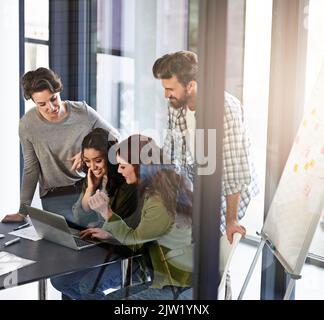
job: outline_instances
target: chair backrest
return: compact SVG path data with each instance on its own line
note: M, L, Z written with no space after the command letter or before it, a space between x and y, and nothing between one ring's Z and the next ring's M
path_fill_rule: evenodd
M220 240L220 256L219 271L221 276L221 280L218 289L218 299L220 300L224 300L225 298L226 290L226 275L230 268L230 263L236 248L241 238L241 234L236 232L233 236L233 241L231 245L227 239L227 238L226 234L221 237Z

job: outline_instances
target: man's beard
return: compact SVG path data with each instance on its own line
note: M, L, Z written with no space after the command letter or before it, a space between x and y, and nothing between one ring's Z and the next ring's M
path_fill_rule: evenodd
M186 99L179 99L173 98L169 98L169 101L173 108L174 107L176 109L183 108L181 107L186 107L188 104L188 97L184 98Z

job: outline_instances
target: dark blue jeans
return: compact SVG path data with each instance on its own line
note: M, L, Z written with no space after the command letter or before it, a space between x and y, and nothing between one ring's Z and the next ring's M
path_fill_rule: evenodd
M111 264L105 265L107 266L98 267L57 277L51 278L51 282L53 287L69 298L77 300L97 300L104 299L106 295L105 291L109 289L119 289L121 286L121 267L120 260ZM141 281L140 276L140 268L137 262L133 261L132 278L133 283L137 283ZM98 282L98 278L101 268L105 269Z

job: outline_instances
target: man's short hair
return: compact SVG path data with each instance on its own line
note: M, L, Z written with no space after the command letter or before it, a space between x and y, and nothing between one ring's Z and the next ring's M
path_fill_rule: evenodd
M185 87L191 80L197 81L198 61L197 55L193 52L187 51L179 51L177 52L163 55L162 57L156 60L154 64L152 69L154 77L158 79L169 79L173 77L171 76L176 76L179 82Z
M21 81L22 85L23 93L26 100L30 100L35 92L40 92L44 90L48 90L52 93L62 92L63 86L60 78L52 69L41 67L35 70L31 71L24 74Z

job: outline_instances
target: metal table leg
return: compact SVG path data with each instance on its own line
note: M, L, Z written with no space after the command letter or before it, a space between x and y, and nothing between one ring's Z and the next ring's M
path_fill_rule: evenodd
M38 296L39 300L47 300L47 279L41 279L43 280L39 280L38 285Z
M132 277L131 278L132 270L132 258L128 258L130 259L123 259L121 262L121 271L122 279L121 283L122 287L126 287L130 285L131 285Z

